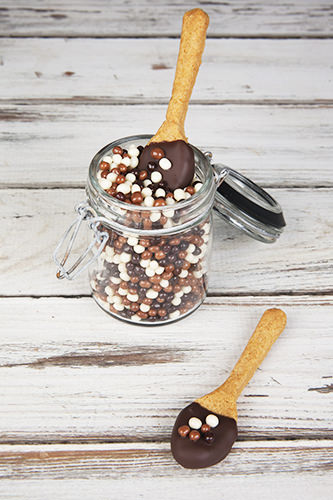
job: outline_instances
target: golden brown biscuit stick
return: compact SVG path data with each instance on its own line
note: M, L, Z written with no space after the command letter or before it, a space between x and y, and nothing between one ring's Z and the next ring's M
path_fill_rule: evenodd
M184 13L180 45L171 99L170 99L165 120L157 132L149 142L155 142L183 140L187 142L184 129L184 123L190 98L199 68L201 63L201 59L205 44L206 33L209 22L209 17L202 9L194 9Z
M286 315L281 309L270 309L265 311L248 343L231 373L227 380L219 387L212 392L196 400L196 402L211 411L225 416L233 418L237 421L237 413L236 402L240 394L251 378L269 351L273 344L285 328L286 322Z

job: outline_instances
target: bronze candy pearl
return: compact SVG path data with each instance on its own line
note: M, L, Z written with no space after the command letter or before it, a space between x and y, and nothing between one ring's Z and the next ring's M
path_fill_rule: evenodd
M150 259L152 257L152 253L148 250L146 250L141 254L141 258L144 260Z
M123 174L127 172L127 168L126 165L122 164L119 164L118 169L119 167L120 173L124 173Z
M137 315L142 319L146 319L148 318L148 314L145 313L140 310L137 312Z
M201 427L201 431L204 433L206 433L210 431L211 429L211 427L207 424L203 424Z
M99 166L101 170L109 170L110 164L107 162L102 161Z
M139 179L142 181L145 180L148 176L148 175L147 171L143 170L142 170L139 175Z
M194 442L199 440L200 438L200 432L197 431L197 430L193 430L189 433L189 437L193 442L194 440Z
M187 425L183 425L178 428L178 434L183 438L185 438L190 432L190 427Z
M116 179L116 183L119 184L124 183L125 181L125 177L123 175L119 174Z
M118 154L122 155L123 151L123 149L119 146L115 146L112 150L113 154Z
M137 204L138 205L142 203L143 199L143 197L141 193L140 192L136 192L131 195L131 200L133 204Z
M165 206L166 204L165 199L163 198L159 198L154 201L154 206Z
M160 148L158 147L154 147L156 148L152 149L150 153L153 159L155 160L159 160L165 156L165 155L164 151Z

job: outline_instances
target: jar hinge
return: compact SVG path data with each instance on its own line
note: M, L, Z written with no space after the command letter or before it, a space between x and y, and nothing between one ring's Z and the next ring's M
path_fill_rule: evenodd
M108 232L104 231L100 231L99 226L102 222L100 218L94 216L88 203L84 202L77 205L75 209L78 215L60 240L53 254L53 258L58 268L56 276L59 280L64 278L71 280L78 276L81 273L92 263L98 258L104 249L109 236ZM83 221L87 221L89 228L93 231L94 236L91 242L81 255L67 271L64 267L71 252L78 233ZM83 262L95 245L98 245L97 249L91 257L80 267L78 266ZM67 239L68 243L64 254L60 261L58 254Z

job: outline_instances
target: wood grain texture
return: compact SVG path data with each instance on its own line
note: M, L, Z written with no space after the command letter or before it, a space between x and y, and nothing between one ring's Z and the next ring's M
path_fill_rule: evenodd
M332 168L333 142L332 107L315 106L221 105L192 105L189 110L186 128L190 141L202 149L213 151L214 161L224 163L248 176L263 186L333 186ZM0 160L0 187L84 187L91 158L101 147L117 138L140 133L153 133L163 120L167 105L129 105L29 104L5 104L0 109L0 139L1 143ZM140 115L140 124L136 119Z
M2 0L1 5L0 29L2 34L18 36L166 36L179 36L181 25L181 19L185 11L193 7L193 2L188 0L178 1L173 0L168 3L168 9L165 8L165 2L158 0L153 4L147 0L121 2L117 0L111 3L106 0L96 0L92 3L87 0L72 0L69 5L65 0L53 2L30 1L28 6L24 0L17 0L13 2ZM211 2L202 0L196 4L206 10L210 16L209 36L301 36L332 35L332 26L329 21L332 8L330 0L311 1L301 0L286 1L282 0L272 1L258 0L254 1L240 0Z
M1 39L0 94L2 99L54 99L63 99L83 102L99 98L109 103L167 103L170 97L178 50L179 41L174 39L160 39L150 43L145 39L9 39ZM262 40L212 39L207 41L203 61L192 96L192 102L233 102L241 100L246 102L271 101L275 102L332 101L333 71L330 55L333 49L333 40Z
M253 240L232 227L217 216L215 218L215 236L211 260L209 292L213 294L257 294L332 293L333 287L331 237L333 231L329 215L333 209L333 198L331 189L270 189L269 191L280 203L284 210L287 226L284 233L276 244L268 245ZM74 206L85 199L84 191L79 189L34 190L4 189L1 193L0 205L1 213L1 232L3 236L2 253L0 264L0 295L80 295L89 293L87 276L81 276L72 282L56 280L52 255L57 243L75 216ZM82 234L81 247L86 242Z
M230 298L210 298L193 316L172 325L155 328L130 326L101 312L91 298L0 299L2 330L0 341L0 439L2 443L127 442L168 441L174 421L180 409L196 398L210 391L225 379L246 343L264 309L279 305L287 314L289 324L239 399L239 440L247 439L326 438L332 431L332 390L324 390L333 386L332 353L333 296L323 298L300 297Z

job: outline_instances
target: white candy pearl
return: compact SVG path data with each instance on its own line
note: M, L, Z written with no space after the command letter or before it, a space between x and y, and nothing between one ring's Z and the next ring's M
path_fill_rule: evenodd
M106 190L110 188L112 184L112 183L109 179L105 178L101 178L99 181L99 183L102 188L102 189Z
M196 429L197 430L201 428L202 424L201 420L199 418L195 417L191 417L188 422L188 424L192 429Z
M137 321L141 321L141 319L137 314L133 314L135 315L131 316L131 320L134 322Z
M114 308L118 311L123 311L124 309L124 305L116 303L114 303Z
M155 197L160 198L158 197L164 198L166 194L165 190L161 188L158 188L155 193Z
M206 418L206 424L210 426L212 428L216 427L219 423L219 420L217 416L213 414L209 414Z
M167 197L166 200L166 204L169 205L174 205L175 203L175 199L170 197Z
M131 190L132 193L139 192L141 191L141 189L139 185L137 184L133 184Z
M141 267L145 268L149 267L151 261L149 260L151 259L141 259L140 264Z
M159 166L164 170L169 170L171 168L172 164L169 159L168 159L164 157L159 160Z
M155 273L159 275L163 274L164 270L164 267L160 266L155 269Z
M136 178L136 176L132 173L128 173L125 178L126 178L127 181L132 184L135 182Z
M169 286L169 281L164 279L161 279L160 283L158 284L162 287L165 288Z
M197 183L196 183L194 187L196 193L197 192L201 189L201 188L203 184L199 182Z
M150 264L150 267L154 269L157 269L159 266L158 262L156 260L152 260Z
M145 272L148 277L153 277L155 274L155 269L154 269L149 266L149 267L146 268Z
M149 179L145 179L143 182L144 187L147 187L152 184L152 181Z
M174 297L172 301L172 304L175 306L177 306L181 304L181 299L178 297Z
M107 175L106 179L107 179L112 182L112 183L116 181L117 175L115 172L111 172L111 173Z
M149 311L150 310L150 306L146 304L144 304L144 303L140 305L140 310L145 313Z
M157 222L160 218L160 213L158 212L154 212L156 213L151 213L150 218L151 221L153 222Z
M112 159L111 156L107 155L103 157L102 161L106 162L110 164L112 163Z
M162 176L160 172L157 171L153 171L151 175L151 179L153 183L157 183L161 181L162 180Z
M185 295L186 294L187 294L191 292L192 288L191 286L184 286L182 289Z
M150 299L156 299L158 296L158 292L154 291L156 290L150 289L146 292L146 297Z
M170 319L175 319L179 317L180 315L180 311L178 310L175 311L169 314Z
M174 197L176 201L180 201L184 199L185 199L185 194L183 189L179 188L177 188L174 192Z
M164 215L169 218L172 218L174 216L175 212L175 210L171 209L166 209L168 210L163 210L163 215Z
M139 241L137 238L133 237L129 237L127 240L128 245L133 246L138 245L138 241Z
M125 157L124 159L123 157L121 163L126 166L129 167L131 164L131 159L129 157Z
M144 203L144 205L148 207L152 207L154 204L154 198L150 196L146 196L143 203Z
M113 163L115 163L117 165L121 163L122 161L122 156L119 154L114 154L112 158Z
M137 301L139 298L140 297L136 294L128 294L127 296L128 300L130 300L132 302L137 302Z
M108 287L105 287L105 293L108 295L113 296L114 293L111 287L110 286L106 286Z
M131 160L130 165L133 169L134 168L138 165L139 162L137 157L132 157Z
M134 247L134 251L139 254L143 253L145 249L146 248L141 245L135 245Z
M119 271L122 272L127 272L126 264L123 262L121 262L118 266Z
M179 275L179 278L186 278L188 275L188 271L183 269Z
M130 147L128 151L129 156L133 157L137 157L139 155L140 151L135 147Z
M126 273L128 272L121 272L120 275L120 279L127 282L128 281L130 281L130 276Z
M117 192L120 192L126 195L127 193L128 195L131 191L131 185L127 182L126 182L119 184L117 187Z
M126 263L130 262L131 258L131 254L124 252L123 251L120 255L121 262Z
M148 196L152 197L152 190L148 187L146 187L142 189L141 193L144 198Z
M121 279L116 277L111 277L111 282L115 284L119 284L121 283Z
M121 288L121 286L118 290L118 294L122 296L128 295L127 294L127 289Z

